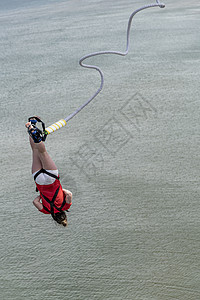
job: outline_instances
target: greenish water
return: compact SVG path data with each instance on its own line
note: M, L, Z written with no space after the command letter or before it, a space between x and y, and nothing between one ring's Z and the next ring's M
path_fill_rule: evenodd
M91 96L100 84L97 72L81 68L78 63L80 57L93 51L106 50L125 50L127 21L132 11L149 1L132 1L79 0L71 1L21 1L1 1L0 22L0 78L0 115L1 145L0 149L1 179L0 197L1 201L0 286L0 298L4 300L86 299L105 300L200 300L200 286L199 173L200 162L199 157L199 80L200 74L199 25L200 1L165 1L166 9L153 8L140 13L133 19L130 53L125 57L106 56L93 58L91 62L101 66L105 76L105 85L101 94L84 110L68 123L67 127L49 136L46 143L49 152L59 168L62 185L74 192L73 204L68 215L69 227L65 229L58 226L49 217L38 212L32 204L35 194L34 184L30 173L31 153L24 124L29 116L36 114L42 117L48 125L66 116Z

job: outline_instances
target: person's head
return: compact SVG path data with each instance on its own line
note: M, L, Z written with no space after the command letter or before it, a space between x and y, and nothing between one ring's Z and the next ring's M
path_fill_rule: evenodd
M58 212L54 214L52 214L53 219L59 224L63 225L65 228L68 224L67 221L67 217L65 212L63 210L62 212Z

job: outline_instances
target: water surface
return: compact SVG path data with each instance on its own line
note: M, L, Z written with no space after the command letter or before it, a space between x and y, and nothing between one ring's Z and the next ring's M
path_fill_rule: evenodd
M1 107L0 111L1 147L0 157L1 169L1 227L0 260L1 300L82 299L113 300L169 300L173 299L196 300L200 298L199 277L200 262L199 257L200 242L199 221L199 107L200 52L199 47L199 1L166 1L166 9L153 8L142 12L135 17L132 28L130 54L126 57L107 56L94 58L90 61L101 66L105 76L105 85L101 94L83 111L70 122L67 127L49 136L46 143L47 149L59 167L62 185L74 193L72 209L68 215L69 225L67 229L56 226L49 216L44 216L33 207L32 201L36 195L30 171L31 153L24 124L29 116L36 114L42 117L48 125L66 116L93 94L99 85L99 76L95 71L85 70L78 65L79 58L88 53L101 50L125 50L126 28L129 15L141 5L141 1L120 0L110 1L101 0L49 1L10 1L1 1L0 10Z

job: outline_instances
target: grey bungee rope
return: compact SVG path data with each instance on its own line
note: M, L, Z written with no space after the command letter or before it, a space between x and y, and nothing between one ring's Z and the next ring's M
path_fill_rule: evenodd
M101 83L99 88L98 89L91 98L90 98L83 104L79 107L72 113L69 115L64 119L62 119L55 123L45 129L45 134L47 135L65 126L69 120L70 120L77 114L85 107L99 94L103 87L104 82L104 78L103 73L99 67L93 65L89 65L82 63L87 59L95 56L109 54L113 54L122 56L126 56L128 54L130 41L130 31L133 17L139 12L145 9L150 8L157 7L164 8L165 4L159 2L161 1L157 0L156 1L156 3L152 4L146 5L134 11L129 18L127 30L127 41L126 48L125 52L113 51L103 51L91 53L82 57L79 61L80 65L85 68L94 69L99 72L101 79Z

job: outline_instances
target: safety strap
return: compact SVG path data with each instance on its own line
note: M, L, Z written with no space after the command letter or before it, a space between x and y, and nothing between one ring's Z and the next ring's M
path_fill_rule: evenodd
M28 121L31 122L32 126L37 129L37 130L40 135L40 136L42 139L42 141L45 141L48 134L48 132L46 132L45 128L45 124L41 119L36 116L32 116L34 117L30 117L29 116ZM42 126L43 131L42 131L38 128L37 128L36 123L39 122L43 125Z
M43 205L43 208L49 213L54 214L54 208L59 211L60 211L61 213L62 209L66 203L65 197L62 203L61 207L57 207L54 203L58 194L60 187L61 186L59 186L56 191L52 199L53 200L51 200L41 193L41 196L50 204L51 210L50 210L46 207Z
M55 178L55 179L59 180L59 176L57 176L53 174L42 168L42 169L39 170L34 176L34 182L38 176L42 173L44 173L51 177Z
M60 177L53 174L49 172L42 168L42 169L37 172L34 177L34 182L38 176L42 173L45 173L51 177L56 178L54 179L60 180ZM38 188L36 186L36 192L38 192Z
M44 132L45 130L45 125L43 121L39 118L35 116L31 117L29 117L28 121L32 123L30 124L34 124L34 125L38 122L42 123L42 127Z

